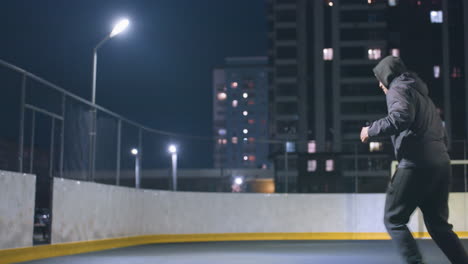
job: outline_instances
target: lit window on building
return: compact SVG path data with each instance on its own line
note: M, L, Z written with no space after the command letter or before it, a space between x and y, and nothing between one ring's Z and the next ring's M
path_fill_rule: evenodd
M238 138L236 137L232 137L231 142L234 144L238 144Z
M256 160L256 156L254 155L250 155L249 157L249 161L254 162Z
M222 144L227 144L227 139L222 139Z
M368 4L372 4L376 2L376 0L368 0L368 2L367 0Z
M317 161L315 160L308 160L307 166L307 170L308 172L312 172L316 171L317 167Z
M255 124L255 120L254 119L250 119L249 118L248 123L252 125L253 124Z
M328 160L326 160L326 165L325 170L328 172L334 171L334 160L330 159Z
M248 138L243 138L244 143L247 143L248 142Z
M218 139L218 144L222 144L223 140L222 139Z
M255 142L255 138L251 137L248 139L249 143L254 143Z
M218 93L217 95L217 99L220 101L224 101L227 97L227 94L223 92L222 93Z
M255 104L254 100L249 100L248 103L248 105L254 105Z
M369 151L372 152L379 152L383 150L383 143L381 142L370 142L369 147Z
M232 82L231 84L231 88L237 88L238 86L238 82Z
M287 143L286 141L286 152L291 153L296 151L296 146L294 142L292 142L288 141Z
M440 67L439 65L435 65L433 68L434 76L434 78L439 78L440 76Z
M237 100L233 100L232 103L232 107L234 107L234 108L238 106L238 101Z
M399 57L400 55L400 50L398 49L391 49L391 55L395 57Z
M397 0L388 0L388 5L391 6L396 6L397 4Z
M226 129L222 128L218 130L218 134L221 136L227 135L225 134L227 133Z
M333 60L333 49L331 48L326 48L324 49L323 50L323 60L329 61Z
M246 98L244 99L248 98L248 93L243 93L243 98Z
M243 158L244 161L247 161L249 158L246 154Z
M443 23L443 12L441 11L431 11L430 14L431 23Z
M461 69L458 67L453 67L451 77L455 79L458 78L462 77L461 76Z
M246 116L248 115L248 111L243 111L243 115Z
M369 60L377 60L381 58L381 49L369 49L368 52L368 56Z
M308 153L316 153L316 141L314 140L310 141L308 143Z
M248 129L243 129L243 133L245 134L248 134Z

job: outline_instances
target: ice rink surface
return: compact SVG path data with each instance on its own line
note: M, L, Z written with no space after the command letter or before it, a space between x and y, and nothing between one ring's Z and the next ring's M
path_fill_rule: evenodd
M232 264L236 263L257 264L363 264L394 264L403 263L399 257L391 241L260 241L248 242L243 241L239 242L178 243L170 244L155 244L116 249L76 255L66 256L26 262L32 264L116 264L124 263L141 264ZM446 264L450 263L432 240L419 240L418 243L425 259L428 264ZM468 240L463 240L464 246L468 249Z

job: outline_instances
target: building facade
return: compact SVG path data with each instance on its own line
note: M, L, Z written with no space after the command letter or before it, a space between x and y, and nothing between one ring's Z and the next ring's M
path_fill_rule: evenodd
M271 144L271 155L275 158L277 191L318 192L361 192L384 191L390 174L390 162L393 158L392 147L387 138L368 144L359 143L359 135L361 128L370 122L387 115L385 98L371 69L386 55L401 56L410 70L417 71L428 84L435 102L440 109L450 135L465 138L466 130L464 125L456 125L452 114L454 106L450 103L458 100L461 108L465 103L462 73L464 57L451 50L455 47L463 51L463 15L462 1L374 0L330 0L318 1L296 0L265 0L267 10L270 74L269 83L272 90L270 104L270 138L284 143ZM465 111L458 111L458 119L467 120Z
M238 57L238 58L225 58L225 64L223 68L214 70L214 90L213 94L214 110L214 132L217 138L214 152L215 168L268 168L270 163L268 159L269 148L268 141L268 98L267 57Z

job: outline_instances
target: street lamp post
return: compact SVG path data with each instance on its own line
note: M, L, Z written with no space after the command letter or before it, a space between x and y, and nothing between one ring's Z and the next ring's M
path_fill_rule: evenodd
M131 151L132 155L136 156L135 157L135 188L138 189L140 188L141 177L140 176L140 155L138 149L134 148Z
M177 157L177 147L174 145L170 145L168 149L169 153L171 154L172 160L172 187L173 191L177 191Z
M97 52L100 47L108 40L119 34L125 30L128 26L129 24L129 20L127 19L122 19L116 24L110 34L106 36L103 40L100 41L94 49L93 52L93 69L92 90L92 103L95 104L96 100L96 85L97 63Z
M90 173L90 177L92 181L94 181L95 165L95 159L96 137L96 129L97 115L95 106L96 102L96 86L97 64L97 52L100 47L108 40L119 34L127 28L129 24L129 19L122 19L116 24L110 34L105 37L104 39L99 42L93 50L93 65L92 88L92 101L93 107L91 111L91 120L90 143L90 150L89 157L90 167L89 165Z

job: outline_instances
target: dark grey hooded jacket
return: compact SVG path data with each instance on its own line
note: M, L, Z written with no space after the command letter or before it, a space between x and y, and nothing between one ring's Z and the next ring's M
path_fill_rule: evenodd
M435 106L430 98L427 86L416 74L408 72L403 62L397 57L388 56L381 61L374 69L374 73L378 80L384 84L388 89L386 96L388 115L381 119L373 122L370 126L368 131L370 139L374 137L391 136L395 151L396 158L399 162L399 167L431 167L449 161L449 157L447 153L446 136L445 129Z

